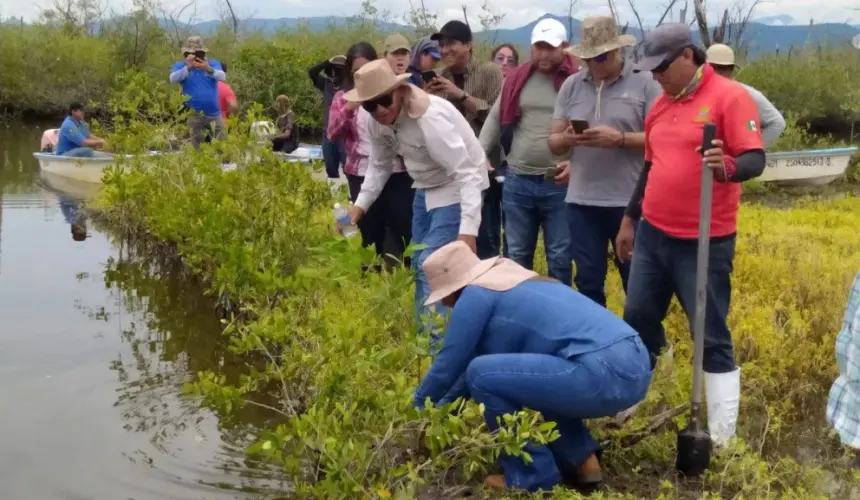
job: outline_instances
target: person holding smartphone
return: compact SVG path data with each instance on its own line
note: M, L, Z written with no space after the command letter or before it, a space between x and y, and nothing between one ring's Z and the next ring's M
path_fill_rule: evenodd
M549 147L555 154L568 154L571 164L558 175L557 181L568 188L566 197L570 238L568 260L575 262L576 272L574 281L579 291L601 305L606 306L605 280L608 269L607 247L614 244L626 207L642 168L645 117L660 93L660 88L647 73L633 73L633 60L624 56L623 48L634 45L636 40L630 35L619 35L613 17L588 17L582 23L580 43L570 48L570 53L585 64L584 70L569 78L559 92L554 112ZM615 263L626 291L630 265L626 261L616 258Z
M567 285L571 285L572 269L568 253L570 235L567 220L565 201L565 188L555 183L557 167L565 161L564 156L552 154L548 146L552 113L559 90L568 77L578 70L572 59L564 52L568 45L567 31L562 22L549 18L538 21L532 32L531 57L530 61L510 71L503 85L500 98L494 104L480 134L480 141L486 153L501 145L505 153L509 169L502 187L502 208L505 215L507 249L509 258L527 269L532 270L539 232L543 230L549 276Z
M206 130L214 127L215 139L224 139L224 124L218 98L218 81L226 81L226 75L218 61L207 57L208 51L202 38L198 36L192 36L187 38L182 47L184 60L175 63L171 69L169 81L174 84L181 84L182 92L188 98L186 105L192 113L188 120L192 145L196 150L204 140Z

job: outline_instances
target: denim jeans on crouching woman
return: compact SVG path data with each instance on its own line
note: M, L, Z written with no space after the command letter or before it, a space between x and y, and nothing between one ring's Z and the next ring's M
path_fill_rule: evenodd
M429 331L429 325L422 324L420 316L429 313L430 308L423 307L423 303L430 294L429 284L422 268L424 262L430 254L447 244L456 240L459 235L461 213L459 203L452 205L427 210L424 190L418 188L414 194L412 217L412 241L417 244L423 244L427 247L415 253L412 257L412 263L415 268L416 275L415 294L415 320L422 331ZM446 314L447 308L437 303L432 309L441 314Z
M527 408L541 412L545 419L556 423L561 437L547 446L531 443L524 448L534 460L527 465L521 458L503 454L500 460L507 486L533 491L550 490L566 475L574 474L580 464L600 448L582 420L613 415L630 407L644 398L652 377L647 350L638 337L632 336L604 348L568 359L550 355L521 353L484 355L473 359L466 370L466 382L472 399L486 406L485 417L490 430L498 429L497 418Z

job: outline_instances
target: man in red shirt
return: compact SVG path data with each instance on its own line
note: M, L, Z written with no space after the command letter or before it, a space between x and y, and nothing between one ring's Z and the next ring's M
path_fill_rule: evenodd
M742 182L760 175L765 165L758 111L754 101L742 86L715 73L705 62L705 54L693 44L689 29L684 23L660 25L644 37L644 55L633 69L650 72L664 90L645 119L645 165L635 191L626 210L616 243L620 259L632 259L624 317L639 333L652 356L652 365L666 344L662 323L673 295L677 296L692 325L696 296L695 283L702 156L700 152L704 125L711 122L717 126L717 138L705 152L705 161L715 174L713 194L704 358L709 430L716 445L724 445L735 434L740 394L740 372L733 355L731 336L727 323L731 291L730 277L735 252L736 226ZM634 223L639 220L634 246Z

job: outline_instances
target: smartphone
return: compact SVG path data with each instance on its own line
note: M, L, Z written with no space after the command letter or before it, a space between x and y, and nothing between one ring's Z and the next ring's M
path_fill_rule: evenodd
M549 182L553 182L555 181L555 177L560 173L560 169L557 167L551 167L545 172L544 179L545 181Z
M431 82L437 75L435 71L425 71L421 73L422 79L427 83Z
M576 134L582 134L585 130L589 128L590 126L587 120L571 119L570 124L574 130Z

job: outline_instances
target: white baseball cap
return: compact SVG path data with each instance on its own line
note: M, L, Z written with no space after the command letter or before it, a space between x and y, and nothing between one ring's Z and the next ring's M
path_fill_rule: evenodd
M531 40L531 45L542 41L550 45L557 48L567 41L567 31L564 25L558 20L550 18L544 18L537 23L532 31Z

